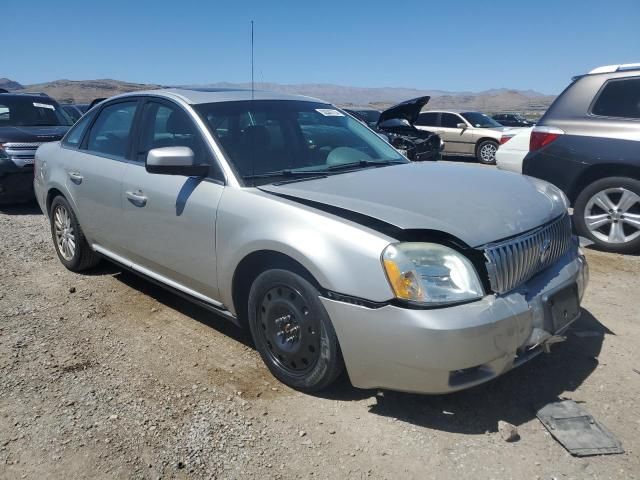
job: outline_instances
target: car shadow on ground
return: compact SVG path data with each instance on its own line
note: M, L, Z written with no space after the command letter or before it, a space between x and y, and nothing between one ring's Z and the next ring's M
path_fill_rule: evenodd
M249 331L238 327L222 315L209 310L166 289L155 284L147 279L133 273L110 262L102 261L99 266L87 273L94 275L101 275L108 274L128 287L134 289L164 305L209 327L214 329L248 347L255 349Z
M370 413L401 420L419 426L456 433L477 434L497 431L498 420L503 420L518 426L534 418L537 410L546 404L560 400L578 388L598 366L598 359L606 334L614 334L583 308L581 317L567 333L567 341L553 346L551 354L544 354L488 383L471 389L446 395L426 396L384 391L376 396L376 403L370 407Z
M580 317L567 333L567 341L553 346L551 354L544 354L488 383L468 390L444 395L424 395L387 391L357 389L351 385L346 372L330 387L313 395L319 398L340 401L355 401L372 398L374 402L368 407L371 414L397 419L418 426L450 432L470 434L480 434L497 431L498 420L503 420L518 426L534 418L536 410L548 403L558 401L567 392L574 392L598 366L598 358L606 335L616 335L603 325L588 311L583 309ZM137 275L108 262L103 262L90 274L101 275L108 274L129 287L229 337L250 348L255 348L248 330L239 328L223 317L159 286Z
M40 209L38 205L35 200L31 202L19 204L10 204L0 205L0 213L8 215L42 215L42 211Z

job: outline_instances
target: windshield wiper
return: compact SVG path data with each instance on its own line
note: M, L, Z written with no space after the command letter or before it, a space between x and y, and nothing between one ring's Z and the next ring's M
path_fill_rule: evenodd
M280 170L250 175L245 175L241 177L244 179L253 179L275 177L292 177L315 176L323 176L323 172L313 171L302 171L287 169Z
M336 164L327 166L324 170L327 171L333 171L347 169L352 169L355 167L382 166L390 165L408 163L402 160L366 160L364 159L359 161L340 164Z

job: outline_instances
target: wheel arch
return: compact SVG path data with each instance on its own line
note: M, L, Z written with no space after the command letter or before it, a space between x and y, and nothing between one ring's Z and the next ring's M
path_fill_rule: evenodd
M321 292L325 291L318 281L306 267L290 256L278 251L265 249L255 251L247 255L239 262L234 271L232 279L231 290L233 305L236 315L241 325L247 326L247 303L251 286L256 278L265 271L272 269L281 269L290 271L299 275L309 282Z
M602 164L593 165L582 172L571 185L568 192L566 193L572 205L573 205L580 193L589 185L599 180L611 177L628 177L636 180L640 180L640 167L611 163L604 163Z
M492 137L488 137L484 136L486 137L482 137L476 141L475 148L476 153L477 151L477 150L481 143L482 143L485 141L490 141L497 144L499 147L500 141Z
M68 201L69 201L62 191L55 187L53 187L48 190L45 203L47 216L49 214L53 200L58 196L60 196L64 198Z

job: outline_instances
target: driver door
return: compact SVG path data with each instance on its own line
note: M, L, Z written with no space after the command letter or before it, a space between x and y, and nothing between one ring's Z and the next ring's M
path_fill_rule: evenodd
M206 301L219 298L216 271L216 253L215 236L217 207L224 189L224 181L213 155L196 125L182 107L167 100L155 99L144 102L135 149L135 161L127 164L123 180L123 226L128 235L127 256L144 269L143 273ZM173 175L151 174L146 171L145 160L150 149L182 145L191 148L194 152L197 163L208 163L212 165L209 177L201 178Z

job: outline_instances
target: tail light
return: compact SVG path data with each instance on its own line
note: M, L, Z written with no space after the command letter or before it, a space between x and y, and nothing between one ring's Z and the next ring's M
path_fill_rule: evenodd
M533 128L530 137L530 141L529 148L530 152L535 151L553 142L560 136L564 134L564 131L555 127L537 126Z
M506 143L513 138L514 135L502 135L500 139L500 145L502 145Z

